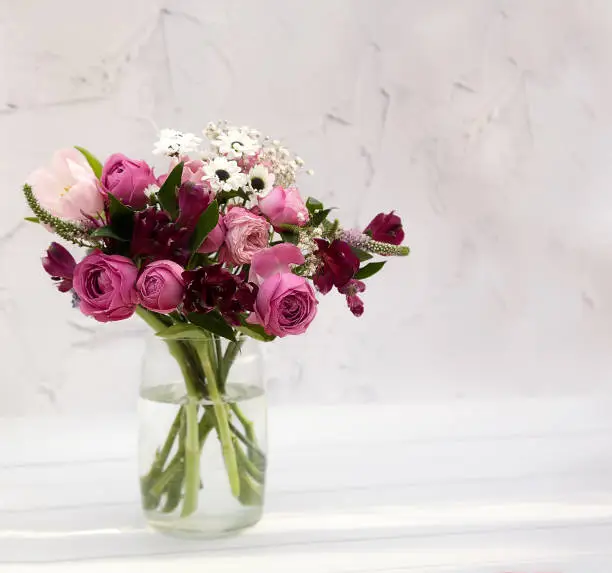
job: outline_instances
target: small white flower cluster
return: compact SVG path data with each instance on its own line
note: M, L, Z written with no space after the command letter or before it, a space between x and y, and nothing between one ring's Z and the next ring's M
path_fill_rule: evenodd
M209 143L208 150L201 147L202 139L192 134L169 129L162 130L158 141L155 145L154 153L166 155L174 159L191 160L196 159L202 161L201 175L202 181L207 181L214 191L243 191L249 195L264 197L271 191L274 185L279 185L285 188L295 184L298 173L303 170L304 161L299 157L294 155L277 140L262 136L257 130L245 126L237 127L223 121L208 124L203 133Z
M162 129L159 134L159 139L154 146L153 154L158 155L166 155L170 157L178 157L199 151L202 139L191 133L185 133L171 129Z

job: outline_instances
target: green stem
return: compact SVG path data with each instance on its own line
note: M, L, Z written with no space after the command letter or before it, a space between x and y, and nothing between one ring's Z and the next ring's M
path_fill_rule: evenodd
M230 421L230 429L239 440L257 455L261 457L259 458L265 459L265 455L259 448L255 442L251 440L247 437L234 425Z
M249 475L251 475L258 483L263 483L265 478L263 472L258 469L249 459L240 447L235 443L235 449L239 465L245 469Z
M238 335L239 337L236 342L230 342L227 347L223 359L219 358L220 362L219 373L220 379L220 384L225 388L230 369L245 341L244 336Z
M221 444L225 464L232 493L237 498L240 493L240 483L235 450L232 442L226 405L223 401L217 385L215 369L213 363L214 345L210 335L200 344L198 344L198 349L206 378L209 397L212 402L217 422L217 430Z
M185 459L185 488L183 504L181 516L186 517L190 515L197 509L200 484L200 449L198 431L198 408L197 397L189 395L188 402L184 407L184 412L186 420Z

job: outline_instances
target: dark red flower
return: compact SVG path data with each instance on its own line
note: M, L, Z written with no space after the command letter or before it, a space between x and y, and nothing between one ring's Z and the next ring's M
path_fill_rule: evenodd
M213 200L210 191L202 185L196 184L188 181L181 184L178 190L178 199L179 215L177 221L178 227L186 227L192 231L197 223L200 216Z
M364 311L364 303L358 295L358 293L364 292L366 288L365 284L359 280L352 279L343 287L338 289L340 293L345 294L347 303L350 310L356 317L360 317Z
M150 207L135 214L134 219L134 227L131 244L131 255L145 258L148 262L165 259L174 261L185 267L190 255L189 241L192 231L184 227L178 227L167 212Z
M400 217L392 211L388 214L380 213L371 221L365 229L364 233L369 234L374 240L395 245L399 245L404 240L404 233Z
M321 263L314 276L313 281L318 289L323 294L327 294L334 285L340 289L346 285L355 274L359 268L359 259L353 252L349 244L341 240L337 239L331 242L321 239L314 239L318 248L315 255L320 259Z
M52 279L58 283L57 287L60 292L66 292L72 289L73 285L73 275L76 262L72 255L61 245L53 241L47 250L47 255L42 258L42 264L45 271L50 275Z
M184 307L187 312L195 312L204 313L217 309L229 323L236 325L240 324L239 314L253 311L258 289L256 285L250 283L222 268L220 264L201 267L191 271L185 271L182 276L185 282L185 288Z

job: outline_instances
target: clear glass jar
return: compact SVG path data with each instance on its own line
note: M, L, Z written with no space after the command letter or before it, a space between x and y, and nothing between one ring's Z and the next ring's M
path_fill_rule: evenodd
M148 337L143 364L139 406L139 469L143 510L150 526L163 532L181 536L212 537L251 526L261 519L265 489L267 433L267 410L261 354L257 341L239 336L235 343L213 335L195 339L193 335L188 338L175 337L171 340L164 340L154 335Z

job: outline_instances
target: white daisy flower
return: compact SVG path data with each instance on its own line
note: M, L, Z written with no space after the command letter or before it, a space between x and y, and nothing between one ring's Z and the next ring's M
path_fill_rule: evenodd
M158 185L154 184L149 184L144 190L144 194L149 198L153 195L158 193L160 188Z
M217 138L212 141L212 144L223 154L232 159L240 158L244 155L250 156L255 154L260 150L261 146L258 140L250 135L246 129L231 128L226 132L220 133Z
M153 154L158 155L166 155L172 157L177 157L198 151L202 139L191 133L185 133L171 129L162 129L159 134L159 139L155 144Z
M249 171L248 178L249 186L251 190L258 194L259 197L265 197L272 189L274 183L275 177L274 173L270 172L262 165L256 165Z
M247 184L247 177L241 172L237 163L225 157L218 156L204 166L204 180L208 180L215 191L228 191L235 190Z

